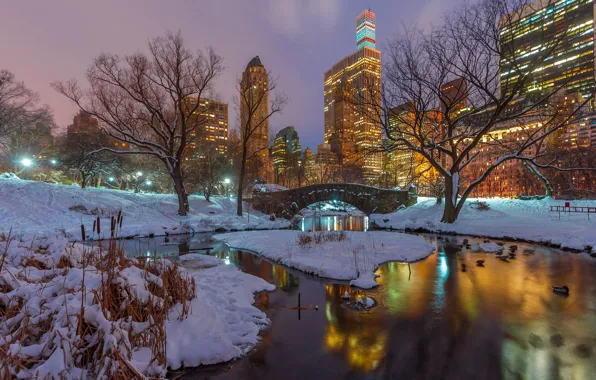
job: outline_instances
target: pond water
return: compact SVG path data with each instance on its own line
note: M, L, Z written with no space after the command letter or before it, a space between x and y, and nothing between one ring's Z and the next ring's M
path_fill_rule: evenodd
M233 249L213 241L208 234L171 238L168 246L160 245L157 238L148 243L131 241L128 251L153 252L173 256L190 251L215 255L246 272L262 278L278 286L274 292L258 294L256 305L267 313L273 324L262 332L262 343L245 357L235 362L186 370L183 379L455 379L593 379L596 369L596 269L592 258L585 254L577 254L530 244L504 242L505 249L514 244L518 246L516 258L507 263L474 249L482 239L468 238L473 248L461 250L457 247L465 237L422 235L426 239L437 246L437 252L424 260L413 264L387 263L378 268L380 288L365 292L379 303L369 311L354 311L345 307L341 297L345 291L354 292L347 283L321 279L273 264L253 254ZM318 305L320 310L290 310L285 307L297 305L298 293L304 305ZM551 285L567 285L571 290L568 298L552 293ZM307 226L338 226L336 219L324 218ZM475 261L485 259L484 267L477 267Z

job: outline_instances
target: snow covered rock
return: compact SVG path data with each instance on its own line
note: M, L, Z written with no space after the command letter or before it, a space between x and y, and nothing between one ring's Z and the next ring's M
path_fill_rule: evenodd
M487 253L493 253L502 252L504 248L504 247L495 243L479 243L479 248L483 251Z
M0 179L5 179L20 180L20 179L15 173L9 172L3 172L5 173L0 173Z

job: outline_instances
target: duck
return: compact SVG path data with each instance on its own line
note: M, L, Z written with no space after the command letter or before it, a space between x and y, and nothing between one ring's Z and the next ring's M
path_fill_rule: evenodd
M517 249L518 248L517 245L512 245L510 246L509 247L510 251L515 252Z
M467 244L466 247L467 249L471 249L471 245L469 244Z
M467 246L468 244L468 239L463 239L462 244Z
M509 256L510 259L514 259L516 258L516 254L514 253L510 253Z
M349 300L351 298L349 293L346 290L343 295L340 297L345 300Z
M485 260L477 260L476 263L477 266L481 267L485 266L484 265Z
M462 268L462 272L466 272L467 268L467 267L465 263L462 263L461 270Z
M497 256L497 258L504 262L507 262L508 264L509 260L508 257L504 256Z
M556 293L568 295L569 293L569 288L566 286L552 286L554 294L555 293Z

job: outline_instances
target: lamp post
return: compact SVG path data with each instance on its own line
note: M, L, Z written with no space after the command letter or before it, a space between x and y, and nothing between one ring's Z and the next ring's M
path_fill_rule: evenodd
M24 178L26 181L27 177L27 170L32 164L33 163L31 159L27 158L23 158L21 161L22 166L23 164L24 170Z

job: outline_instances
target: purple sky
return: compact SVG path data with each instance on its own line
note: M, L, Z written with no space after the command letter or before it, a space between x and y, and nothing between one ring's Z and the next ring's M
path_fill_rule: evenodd
M440 15L461 0L211 0L127 0L75 1L53 0L49 1L6 1L1 5L0 22L1 68L9 70L40 94L42 101L53 109L57 124L62 127L70 123L76 110L74 106L51 89L50 84L54 80L82 79L93 57L102 52L126 54L145 49L148 38L163 35L166 30L181 30L188 46L194 50L211 45L224 58L227 69L217 83L217 94L230 105L230 128L237 126L236 112L233 105L236 80L250 59L258 54L266 68L279 78L279 88L289 96L290 102L282 114L274 118L270 124L272 133L288 125L294 125L298 131L304 148L308 146L314 149L323 139L323 73L341 58L355 50L355 17L368 6L377 14L377 47L383 51L383 44L406 24L416 22L421 25L440 22Z

